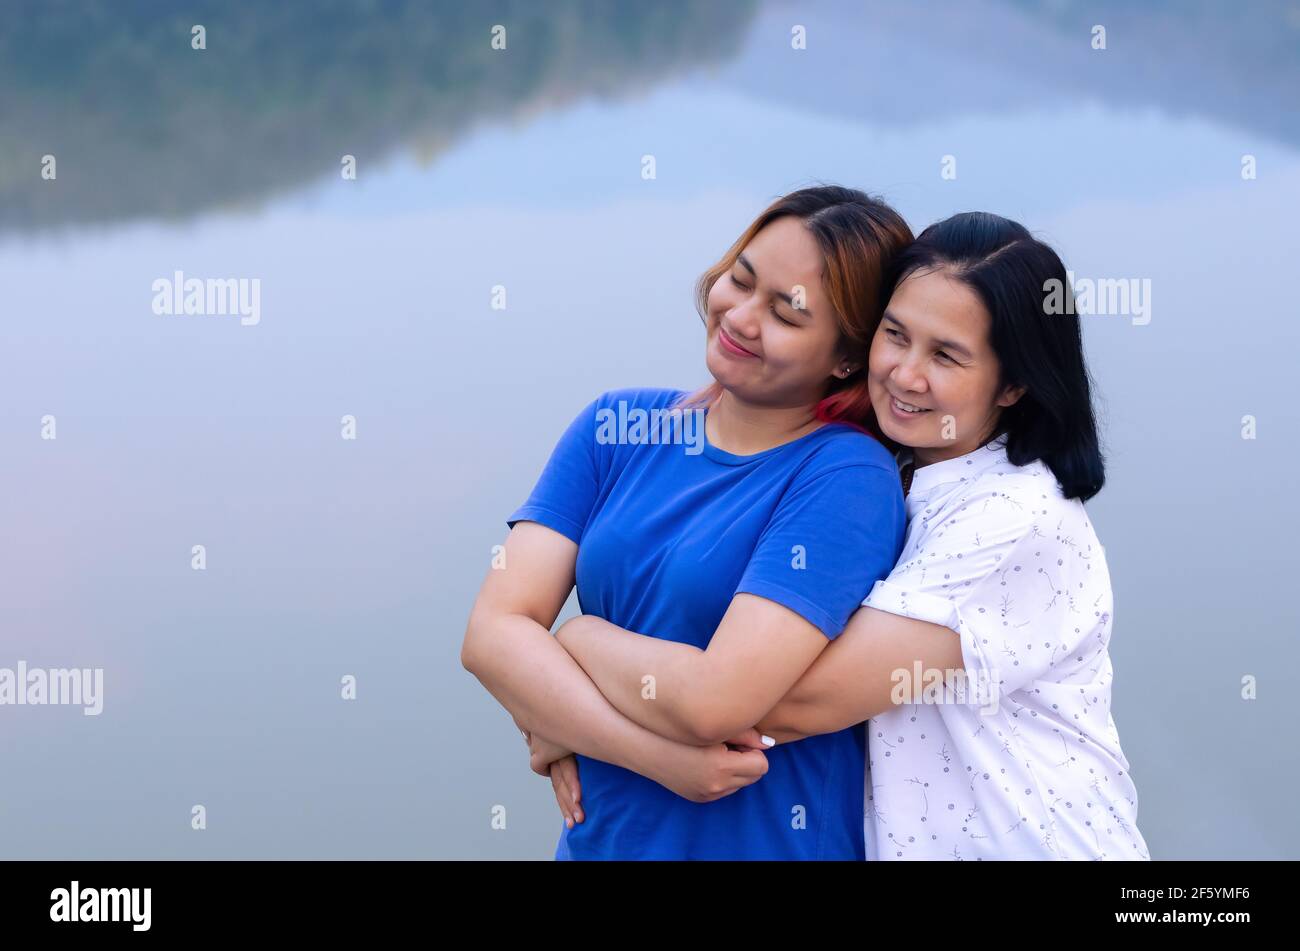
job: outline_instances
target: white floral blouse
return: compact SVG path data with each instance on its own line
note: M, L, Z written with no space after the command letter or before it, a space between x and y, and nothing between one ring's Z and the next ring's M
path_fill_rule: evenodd
M1110 712L1112 593L1104 552L1080 500L1064 498L1050 469L1040 461L1021 467L1010 464L1002 437L970 453L916 469L907 500L908 534L900 560L888 578L877 582L863 605L953 628L961 638L964 671L911 671L896 675L895 690L903 704L869 721L864 821L867 859L1149 859L1148 850L1136 824L1137 796Z

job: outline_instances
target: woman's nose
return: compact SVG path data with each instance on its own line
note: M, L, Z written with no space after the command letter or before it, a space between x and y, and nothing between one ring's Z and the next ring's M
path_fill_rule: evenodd
M759 315L759 311L755 297L751 297L728 312L728 322L732 328L748 337L755 336Z
M891 375L896 385L901 389L916 392L922 392L927 388L925 379L919 368L910 356L902 359L897 363Z

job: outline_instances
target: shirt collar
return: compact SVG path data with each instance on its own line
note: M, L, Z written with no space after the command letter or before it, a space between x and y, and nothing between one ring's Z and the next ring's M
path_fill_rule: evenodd
M966 454L915 469L907 499L920 498L936 487L945 484L972 479L991 465L1005 458L1007 435L1001 434L990 442ZM902 447L894 457L901 473L908 466L914 466L914 453L910 447Z

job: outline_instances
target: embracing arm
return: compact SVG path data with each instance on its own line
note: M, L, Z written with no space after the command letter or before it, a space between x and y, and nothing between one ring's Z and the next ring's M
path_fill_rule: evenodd
M845 630L827 647L823 634L797 614L762 598L738 594L707 650L636 634L589 615L573 618L556 635L612 704L627 716L663 736L681 737L687 742L716 742L754 723L758 731L783 743L847 728L894 707L893 693L902 676L912 677L918 660L924 671L962 669L963 661L958 635L949 628L865 607L853 613ZM765 636L789 644L788 657L763 646ZM652 696L643 683L646 676L654 677ZM786 677L799 678L787 688Z
M722 742L751 726L785 695L828 643L826 636L814 625L789 608L757 595L737 593L705 650L628 631L599 618L583 615L568 621L557 633L557 639L606 697L624 715L660 735L699 745Z
M505 541L504 568L490 569L471 613L461 652L462 663L511 714L519 725L576 752L632 770L657 780L655 768L680 750L678 745L630 721L611 706L587 675L549 632L573 585L577 545L563 535L537 523L524 521L517 523Z
M914 682L916 666L919 662L924 677L935 670L945 677L949 671L964 669L959 635L950 628L863 606L853 614L841 635L820 655L789 692L757 723L756 729L782 742L845 729L896 707L894 691L905 680ZM911 683L911 697L920 696L924 683Z

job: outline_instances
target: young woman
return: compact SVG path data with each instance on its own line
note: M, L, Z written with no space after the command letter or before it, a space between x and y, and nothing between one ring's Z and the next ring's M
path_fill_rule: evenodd
M869 353L867 376L873 407L883 433L901 446L909 523L905 549L888 578L877 581L846 629L756 727L785 742L870 720L865 823L866 855L882 859L1149 859L1136 822L1137 797L1110 713L1112 595L1104 552L1082 505L1102 488L1104 476L1077 316L1044 313L1045 294L1068 287L1066 270L1054 252L1013 221L972 212L930 227L895 261L894 290ZM584 615L563 625L557 637L615 706L654 729L654 718L635 704L629 685L638 671L660 670L659 690L671 690L677 672L707 662L708 649L667 644ZM551 772L563 812L582 818L572 764L562 758ZM534 738L534 766L544 767L564 750Z
M580 755L584 821L563 833L556 857L630 859L862 859L864 735L851 724L763 753L750 726L775 705L835 637L875 581L886 576L901 550L905 521L896 465L889 451L855 424L869 418L871 400L861 368L880 317L888 265L913 237L896 211L856 190L827 186L793 192L766 209L700 282L698 301L706 326L706 361L716 383L695 397L676 390L621 390L601 395L583 410L565 432L527 502L510 517L504 570L489 570L468 624L461 659L523 728ZM548 631L575 582L584 612L690 650L708 660L656 676L654 667L636 671L637 716L610 703ZM668 409L704 420L700 452L609 420L662 418ZM732 750L722 741L743 736L746 748Z

